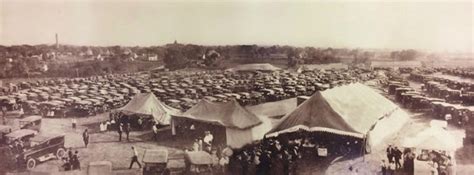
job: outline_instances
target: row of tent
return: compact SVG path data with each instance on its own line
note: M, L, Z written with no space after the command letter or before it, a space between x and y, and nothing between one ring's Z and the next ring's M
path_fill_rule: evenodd
M226 144L234 148L239 148L245 145L261 139L265 136L277 136L283 133L294 132L300 130L327 132L339 135L350 136L367 140L367 144L372 145L379 144L383 138L392 133L398 131L407 120L408 115L396 105L369 87L359 83L355 83L317 92L299 106L292 104L287 106L283 105L295 101L290 99L282 103L275 102L268 104L263 104L251 107L242 107L239 103L232 101L221 103L202 100L188 110L182 113L162 103L152 93L136 95L130 103L117 110L128 113L135 113L153 116L155 120L161 123L170 123L174 131L180 119L184 119L216 125L225 128ZM266 108L277 108L285 106L281 112L271 113ZM283 115L282 119L275 119L270 116Z

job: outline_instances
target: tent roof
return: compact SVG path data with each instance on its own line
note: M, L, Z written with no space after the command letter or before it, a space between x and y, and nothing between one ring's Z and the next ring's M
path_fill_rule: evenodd
M294 131L301 129L312 131L322 131L362 138L373 126L379 119L392 113L398 107L389 100L379 94L369 87L359 83L355 83L330 89L322 92L317 92L292 112L283 117L280 123L269 133L275 134Z
M442 150L451 151L456 149L457 145L456 145L452 135L442 128L437 126L433 126L431 127L426 129L420 132L415 136L412 138L407 138L402 142L402 146L407 147L413 147L421 149L425 149Z
M268 63L264 63L262 64L247 64L239 65L233 68L227 69L230 71L276 71L281 69L279 68L274 66Z
M123 107L117 110L123 112L127 113L131 113L147 115L151 115L158 121L165 124L169 123L169 119L166 119L166 116L173 115L178 115L182 112L165 104L158 100L154 94L152 93L141 93L136 95Z
M246 129L261 124L262 122L257 116L241 106L239 103L234 100L231 100L228 102L223 103L213 102L206 100L202 100L194 106L185 112L179 117L184 117L205 122L216 123L225 127L228 127L242 129Z
M265 103L257 105L251 106L246 107L248 110L257 115L260 116L272 117L283 116L291 112L296 109L297 105L297 101L296 98L290 98L292 99L287 99L278 101Z

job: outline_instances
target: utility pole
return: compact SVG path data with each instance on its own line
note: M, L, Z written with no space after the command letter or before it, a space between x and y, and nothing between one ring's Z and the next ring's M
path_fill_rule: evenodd
M55 35L55 43L56 49L59 49L59 38L57 32Z

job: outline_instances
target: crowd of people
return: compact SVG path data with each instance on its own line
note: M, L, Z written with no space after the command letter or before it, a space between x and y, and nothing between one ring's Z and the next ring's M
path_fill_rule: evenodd
M327 161L329 157L345 156L349 157L359 155L362 148L362 141L358 139L349 137L343 137L328 133L297 132L297 133L279 135L278 137L266 138L259 142L252 145L249 145L239 150L235 150L235 153L231 157L229 170L233 172L239 172L239 174L270 174L281 175L298 174L298 166L300 166L301 160L308 161Z
M399 148L389 145L387 149L386 148L387 159L382 159L381 166L381 175L391 175L395 174L400 173L411 175L415 174L415 160L424 161L428 165L430 173L433 175L453 175L453 164L450 156L445 153L447 152L440 151L436 151L422 150L421 155L416 155L414 151L409 148L405 148L402 152Z
M403 153L398 147L392 147L392 145L389 145L386 150L387 158L387 163L383 158L381 165L381 171L383 175L393 175L395 172L400 170L408 174L414 174L414 153L409 149L405 149ZM402 157L404 162L403 165L401 163Z
M71 149L70 147L67 153L67 156L63 157L62 159L63 163L62 167L64 171L77 170L81 170L81 166L79 158L79 153L77 150L73 153L72 147Z

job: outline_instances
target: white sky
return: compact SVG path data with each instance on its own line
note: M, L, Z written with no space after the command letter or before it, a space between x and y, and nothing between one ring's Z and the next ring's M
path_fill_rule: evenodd
M162 45L177 40L181 43L189 43L209 45L244 44L286 45L328 47L393 48L393 49L410 48L444 51L473 51L473 3L469 1L384 1L283 1L271 2L263 0L255 1L198 1L151 1L115 0L0 0L0 44L8 45L15 44L54 44L54 34L59 33L61 43L83 45L119 45L136 46Z

